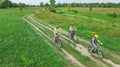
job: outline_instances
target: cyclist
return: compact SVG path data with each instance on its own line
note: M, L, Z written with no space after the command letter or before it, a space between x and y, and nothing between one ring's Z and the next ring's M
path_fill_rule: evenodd
M92 49L90 51L91 54L92 52L94 49L94 48L98 46L98 44L102 45L103 44L99 41L98 37L100 36L97 35L93 35L95 36L91 39L90 43L92 47Z
M77 31L76 26L75 28L74 23L71 23L69 30L70 30L70 38L74 40L75 31Z
M55 43L58 43L59 33L59 29L58 31L59 27L57 24L54 29L54 39Z

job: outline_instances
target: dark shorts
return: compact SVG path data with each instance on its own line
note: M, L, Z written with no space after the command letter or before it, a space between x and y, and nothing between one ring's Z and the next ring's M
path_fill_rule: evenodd
M74 30L70 30L70 34L73 35L75 34Z

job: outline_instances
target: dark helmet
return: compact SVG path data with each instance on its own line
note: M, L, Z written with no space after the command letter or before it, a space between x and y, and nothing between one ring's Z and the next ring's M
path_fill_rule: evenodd
M74 23L71 23L71 26L74 26Z

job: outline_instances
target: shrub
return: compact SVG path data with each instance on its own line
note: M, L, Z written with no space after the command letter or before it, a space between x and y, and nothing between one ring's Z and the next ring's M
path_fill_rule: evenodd
M78 13L78 11L76 10L68 10L75 13Z
M65 12L57 11L57 13L62 14Z
M92 11L92 7L89 7L90 11Z
M53 7L51 10L50 8L50 12L56 13L56 11Z
M78 13L78 11L76 10L72 10L76 13Z
M107 13L108 16L115 18L118 16L117 13L113 12L115 13Z

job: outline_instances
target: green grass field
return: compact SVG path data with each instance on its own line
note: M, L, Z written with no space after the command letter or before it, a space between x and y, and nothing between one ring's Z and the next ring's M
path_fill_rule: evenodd
M28 23L23 20L23 17L26 15L35 14L35 15L32 16L38 20L41 20L53 26L55 25L59 25L60 27L61 28L67 30L65 31L69 31L69 27L72 22L74 22L78 30L76 33L79 37L88 41L92 38L92 36L91 32L94 32L98 34L99 35L99 39L103 42L103 49L105 56L105 58L107 58L111 60L116 63L120 64L119 61L120 63L119 55L120 57L120 40L119 33L120 35L120 9L108 8L94 8L93 11L89 11L89 8L71 8L71 10L76 10L79 12L77 13L70 11L66 8L57 8L57 13L54 13L50 12L47 10L36 7L32 8L29 8L25 9L21 12L19 8L0 9L0 67L76 67L78 66L72 63L63 56L62 57L60 53L63 53L60 48L54 45L57 45L49 41L46 37L41 34L39 35L37 34L37 30L34 30ZM79 52L70 46L69 44L72 43L63 39L63 44L64 42L63 49L64 49L73 56L80 62L86 66L89 67L93 67L90 65L93 65L99 67L103 66L104 65L95 62L89 58L85 56L84 56ZM52 39L53 35L53 32L42 27L34 22L31 22L34 24L40 29L49 37ZM113 18L107 15L109 13L113 13L111 12L115 12L117 13L117 17L115 18ZM112 65L107 65L107 63L98 58L93 58L102 63L103 63L109 67ZM90 44L80 42L79 43L86 47ZM49 45L49 44L55 47L58 50L54 51ZM38 12L39 9L39 13L36 14L37 11Z
M53 13L45 10L44 9L40 11L40 13L35 15L35 18L39 19L48 23L52 25L59 25L59 26L67 31L69 31L69 27L72 22L74 22L76 27L77 27L78 30L77 35L79 35L79 37L84 38L84 39L89 41L92 37L91 31L92 32L94 32L98 34L99 35L99 39L103 42L103 47L104 47L110 50L111 51L107 51L105 50L106 59L107 58L111 58L112 60L117 62L118 63L119 63L118 60L116 60L109 55L113 53L114 53L120 56L120 43L119 39L120 41L120 35L119 37L120 33L120 9L116 8L117 9L113 8L93 8L93 11L89 11L89 8L71 8L71 10L76 10L79 12L77 13L76 13L72 11L68 11L68 9L66 8L57 8L57 13ZM113 12L116 12L117 13L117 17L115 18L111 17L106 14L111 13ZM84 44L82 45L86 46L89 44Z
M0 0L0 4L1 4L3 0Z
M0 9L0 67L59 67L72 66L69 61L68 61L52 50L48 45L44 39L46 38L42 35L38 36L34 30L23 20L22 17L28 14L35 13L35 10L38 10L38 8L27 8L25 11L24 9L21 13L20 10L17 8L12 8L8 9Z

